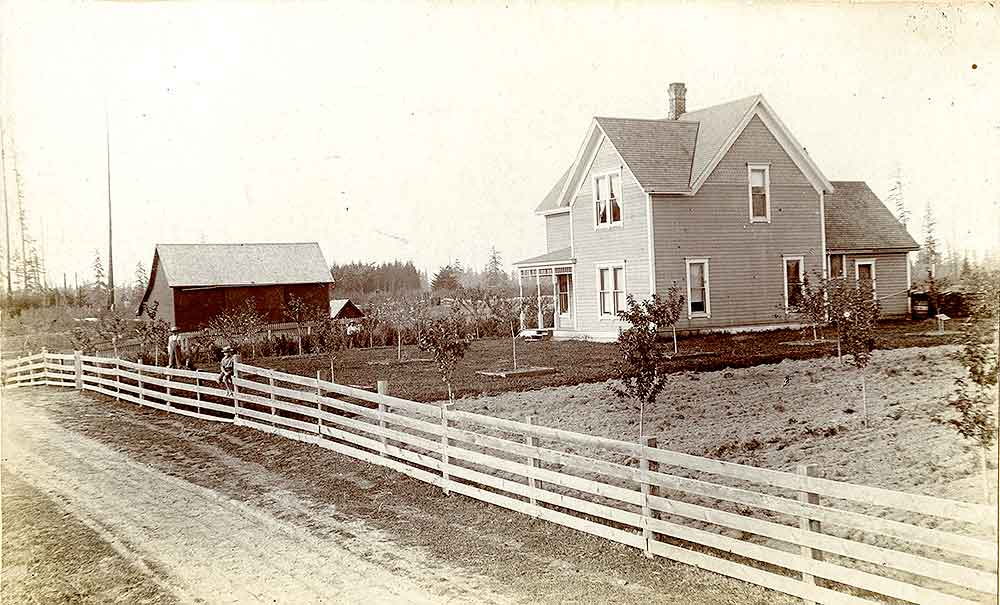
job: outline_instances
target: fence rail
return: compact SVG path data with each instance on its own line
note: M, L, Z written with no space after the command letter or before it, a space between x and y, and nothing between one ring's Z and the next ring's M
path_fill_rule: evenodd
M952 604L997 603L996 507L829 480L813 476L806 467L795 473L757 468L655 448L655 441L635 443L536 425L530 417L521 422L412 401L322 380L237 363L233 393L218 387L213 373L160 367L96 356L42 353L2 362L5 388L41 385L73 387L165 411L211 421L236 424L312 444L392 469L437 487L640 549L648 556L662 556L823 604L868 604L886 597L917 603ZM619 462L601 458L594 450L613 452Z

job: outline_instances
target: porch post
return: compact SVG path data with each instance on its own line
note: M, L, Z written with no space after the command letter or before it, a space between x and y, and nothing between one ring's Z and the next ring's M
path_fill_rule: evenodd
M519 310L519 329L523 331L525 324L525 316L523 306L523 300L524 296L523 287L523 270L518 268L518 276L519 296L518 300L519 304L518 306Z
M559 316L561 312L557 278L555 269L553 266L552 275L552 287L554 302L554 307L553 330L559 328Z
M537 270L535 275L536 279L537 303L537 328L540 330L544 328L544 317L542 307L542 298L540 286L540 269Z

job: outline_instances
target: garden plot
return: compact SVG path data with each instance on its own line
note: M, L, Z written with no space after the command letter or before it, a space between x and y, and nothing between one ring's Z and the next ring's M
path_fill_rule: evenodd
M655 405L646 410L644 434L657 437L659 447L738 463L794 472L798 464L818 464L819 477L970 502L984 501L977 450L931 418L942 410L955 380L964 370L949 357L956 347L877 351L867 372L869 428L863 426L859 371L830 358L710 372L676 374ZM613 396L605 382L458 400L455 409L520 420L532 415L536 424L624 440L638 440L638 408ZM885 512L866 505L839 503L842 508L986 540L989 534L961 523L899 511ZM882 547L900 548L919 556L940 556L940 549L831 525L824 525L824 532ZM788 525L797 524L793 518L733 503L721 502L668 490L668 498ZM634 466L638 463L624 455L587 447L571 447L564 451ZM948 560L987 571L996 564L952 552ZM762 544L768 540L731 528L720 533ZM708 524L670 515L663 518L704 529ZM694 478L698 476L680 469L660 468L665 473ZM742 481L724 479L716 482L738 488L750 486ZM757 487L758 491L794 498L796 494ZM996 493L995 466L988 480L990 493ZM495 431L498 436L517 441L522 437ZM873 570L878 566L858 562L857 568ZM923 586L940 586L929 579Z

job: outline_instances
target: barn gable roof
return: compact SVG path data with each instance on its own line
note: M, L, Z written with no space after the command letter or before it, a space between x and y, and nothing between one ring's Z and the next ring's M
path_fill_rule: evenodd
M228 287L235 286L322 283L329 283L333 279L318 243L249 243L227 244L156 244L156 255L166 275L169 287Z

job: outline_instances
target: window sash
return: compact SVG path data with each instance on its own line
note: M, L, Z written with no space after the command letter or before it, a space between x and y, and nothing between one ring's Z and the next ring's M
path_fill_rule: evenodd
M621 196L621 178L619 174L608 174L594 178L595 219L596 225L610 225L622 222Z
M688 279L688 310L689 316L704 315L708 315L708 285L707 281L708 261L690 261L687 263Z
M841 278L846 276L846 266L843 255L830 255L830 278Z
M797 306L801 301L803 280L802 275L803 267L801 258L789 258L785 260L785 283L786 289L785 294L786 306Z
M598 269L600 315L605 317L616 316L618 312L625 309L625 282L624 267L620 266L613 267L602 267Z
M759 168L750 166L749 170L750 192L750 205L751 221L769 221L769 214L768 169L763 167Z

